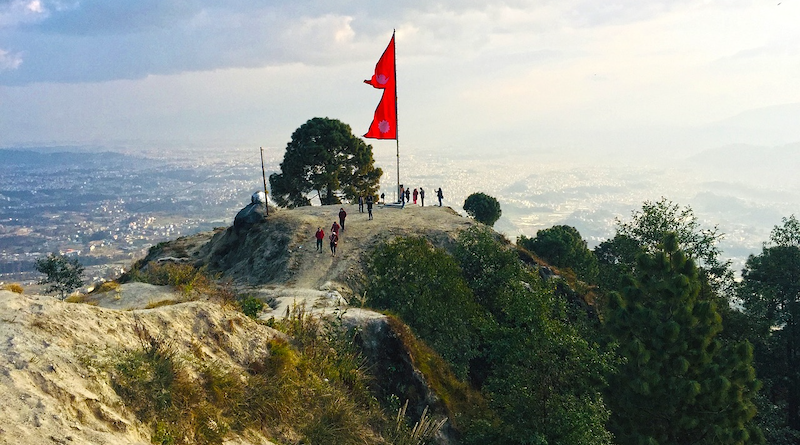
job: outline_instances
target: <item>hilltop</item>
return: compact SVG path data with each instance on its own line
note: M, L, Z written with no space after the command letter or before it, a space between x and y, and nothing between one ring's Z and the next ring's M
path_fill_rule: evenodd
M449 247L460 231L477 224L474 220L460 216L449 207L421 207L408 205L404 209L376 206L373 220L368 220L367 213L359 213L356 205L306 207L275 211L265 221L239 230L231 227L182 238L154 247L142 262L167 261L187 262L199 268L206 267L211 273L218 273L249 292L265 296L300 296L312 291L336 291L347 300L360 295L365 254L375 247L396 237L423 236L438 247ZM319 226L329 235L332 223L338 220L338 210L343 207L347 213L345 229L341 234L336 257L331 256L327 239L323 242L323 252L315 251L315 232Z
M140 283L126 283L82 298L83 304L58 301L54 297L0 291L0 355L3 364L0 373L0 392L6 396L0 411L0 444L85 443L144 444L153 440L150 427L142 423L114 389L118 359L152 344L155 339L168 345L170 354L198 370L211 363L220 369L252 372L253 363L268 359L275 344L286 335L245 316L228 303L187 296L171 288ZM155 246L141 265L151 262L187 263L219 275L220 280L230 282L236 289L272 303L261 315L262 320L283 316L289 307L306 302L309 308L337 308L342 310L362 293L364 257L373 247L399 236L422 235L438 246L450 246L459 231L476 224L448 208L408 206L404 209L376 207L373 221L357 211L357 206L345 205L348 215L336 258L331 255L326 242L322 253L315 251L314 231L320 226L328 233L340 206L310 207L275 211L268 219L244 228L228 227L181 238ZM243 435L228 434L224 444L271 444L260 432L247 430ZM355 323L385 318L381 315L360 309L347 309L348 315ZM408 370L410 385L425 385L416 371ZM399 357L392 368L406 366L412 358ZM380 338L372 343L372 349L387 349ZM284 439L293 437L291 431L283 433ZM436 397L422 396L433 403Z

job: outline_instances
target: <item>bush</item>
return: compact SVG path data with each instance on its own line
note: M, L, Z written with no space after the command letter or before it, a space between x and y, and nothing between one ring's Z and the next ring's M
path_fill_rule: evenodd
M18 283L9 283L4 285L2 289L5 290L13 292L18 294L22 294L24 292L24 288Z
M474 193L467 197L463 207L466 212L476 220L489 226L492 226L498 220L502 213L499 202L493 197L480 192Z
M253 319L257 318L264 306L264 303L260 300L251 296L249 296L240 301L239 305L243 313Z
M221 300L229 300L228 290L225 286L217 285L214 281L215 277L209 276L204 268L199 269L189 264L161 263L150 262L143 266L133 268L126 276L126 281L134 281L163 286L172 286L188 298L198 294L202 294L214 297L219 295Z

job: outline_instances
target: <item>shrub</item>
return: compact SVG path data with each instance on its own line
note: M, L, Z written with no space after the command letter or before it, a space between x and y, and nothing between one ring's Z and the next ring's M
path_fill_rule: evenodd
M203 294L211 296L217 295L223 287L217 285L213 282L214 277L209 276L204 268L199 269L189 264L161 263L150 262L142 267L136 267L127 274L126 280L142 282L155 285L172 286L182 293L186 298L199 294Z
M499 202L493 197L479 192L474 193L467 197L463 206L465 211L476 220L489 226L492 226L498 220L502 213Z
M239 305L243 313L248 316L254 319L257 318L264 306L263 302L257 298L249 296L240 301Z
M4 285L2 289L5 290L13 292L18 294L22 294L24 292L24 288L18 283L9 283Z

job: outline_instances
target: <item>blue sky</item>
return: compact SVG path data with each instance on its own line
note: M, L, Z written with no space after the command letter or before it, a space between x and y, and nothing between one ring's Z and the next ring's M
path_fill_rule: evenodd
M315 115L337 118L351 125L358 136L366 131L381 93L364 84L396 28L400 144L413 152L476 152L490 150L579 153L632 152L644 155L682 154L737 142L770 146L800 142L800 0L750 1L553 0L376 2L364 0L289 1L125 0L0 0L0 147L38 145L156 146L160 144L284 148L293 130ZM379 148L395 143L369 141Z

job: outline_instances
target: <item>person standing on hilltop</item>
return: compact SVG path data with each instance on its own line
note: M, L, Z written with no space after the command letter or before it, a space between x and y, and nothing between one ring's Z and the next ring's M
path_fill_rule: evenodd
M419 193L417 189L415 188L413 191L413 202L416 206Z
M439 207L442 207L443 192L442 191L441 187L436 191L439 203Z
M363 213L364 211L364 199L363 195L359 195L358 199L359 213Z
M319 252L323 251L322 250L323 240L325 236L323 229L320 228L322 227L318 227L318 228L315 235L316 241L316 250Z
M340 208L340 210L338 214L341 228L342 231L345 231L345 219L347 215L346 211L342 208Z
M403 185L400 185L399 193L400 195L401 208L404 208L405 202L405 190Z
M368 220L372 220L373 218L372 210L373 208L373 198L370 194L370 196L367 196L366 201L368 216Z
M419 194L421 202L421 206L424 206L424 202L425 192L423 188L421 187L420 186L419 193Z
M381 193L380 198L381 202L379 202L383 205L385 205L385 193Z
M339 238L337 232L332 232L329 238L330 240L330 247L332 254L332 256L335 256L337 247L338 245Z
M405 192L405 198L407 202L410 202L411 198L411 196L410 198L411 193L410 189L406 189Z

